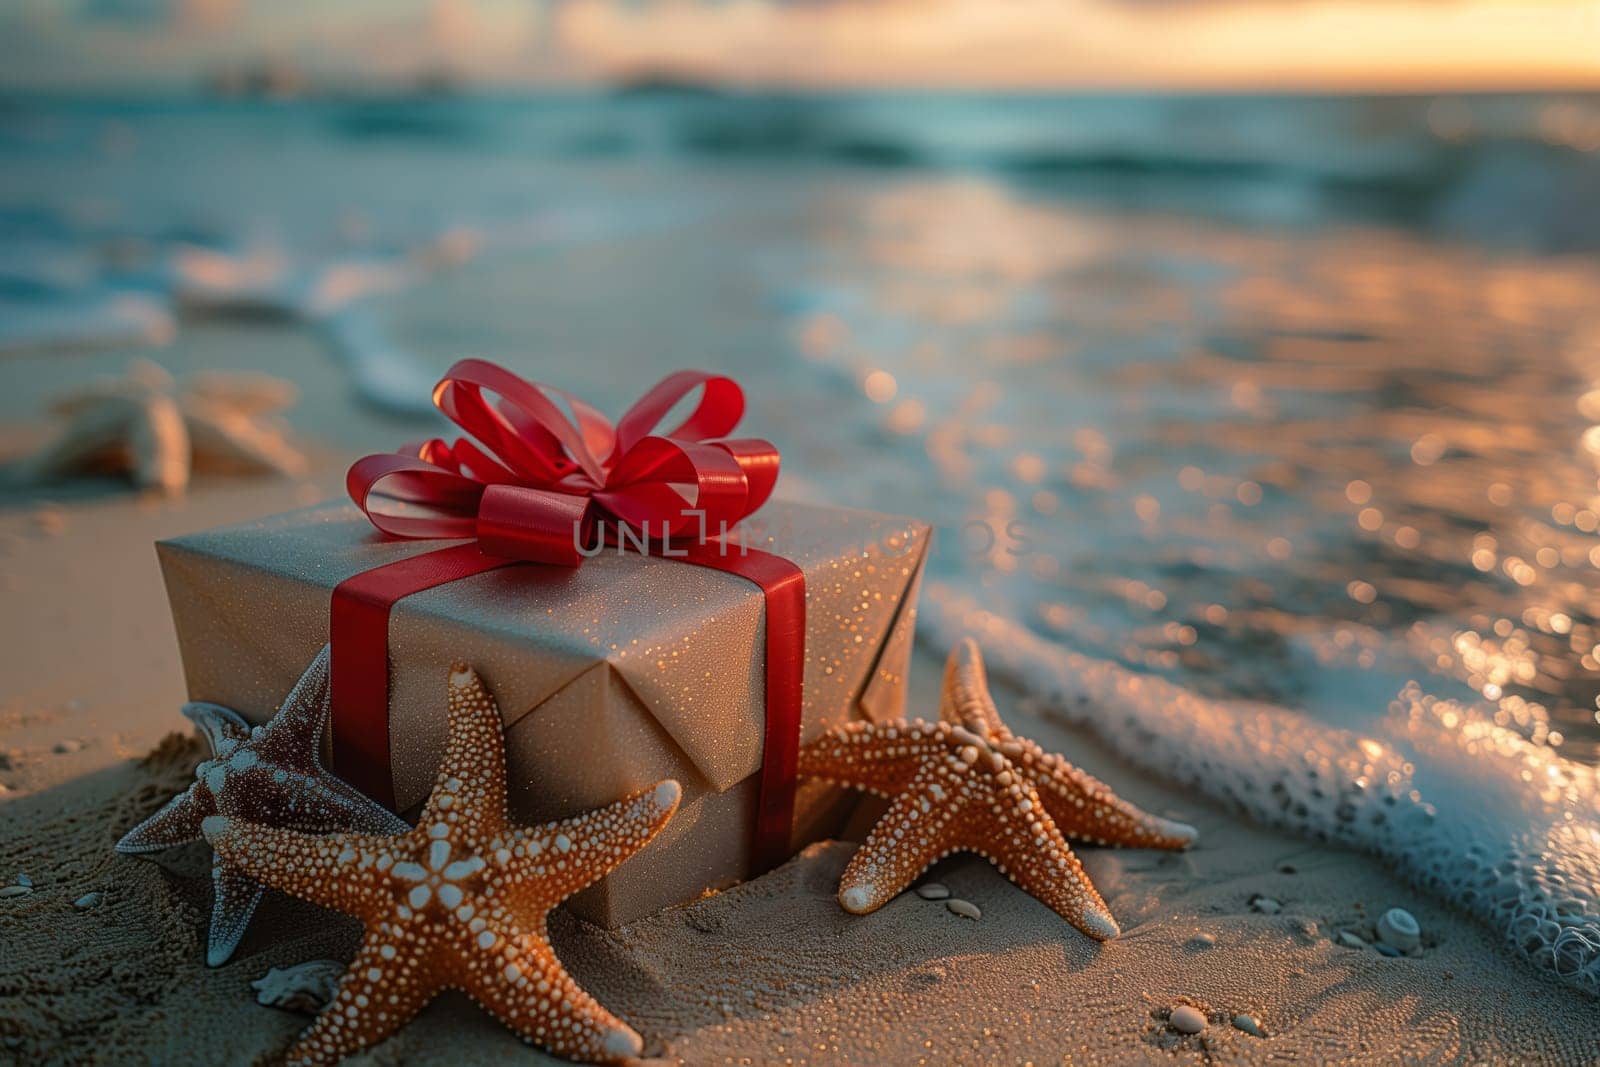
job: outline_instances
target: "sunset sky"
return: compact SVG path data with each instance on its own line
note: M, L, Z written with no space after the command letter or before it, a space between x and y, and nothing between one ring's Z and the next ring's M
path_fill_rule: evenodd
M1600 86L1600 0L338 0L7 0L0 12L0 84L32 88L163 88L192 85L204 71L268 60L287 62L325 83L394 82L427 71L447 71L467 81L495 86L590 82L641 69L667 69L746 84L816 86L935 86L1013 88L1396 89Z

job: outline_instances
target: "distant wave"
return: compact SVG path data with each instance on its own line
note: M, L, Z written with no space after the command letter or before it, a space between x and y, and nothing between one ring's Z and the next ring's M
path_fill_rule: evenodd
M341 136L359 140L379 140L390 139L458 144L481 140L491 133L473 114L446 101L415 100L354 103L338 108L330 118L331 125Z
M979 174L1013 183L1029 192L1274 224L1373 219L1472 240L1544 251L1582 251L1600 246L1600 94L1544 94L1417 97L1213 97L900 93L803 95L667 90L647 85L619 92L576 92L521 96L431 96L279 102L199 100L140 102L10 100L0 112L0 161L93 158L110 126L138 132L185 122L246 149L304 128L357 149L375 143L459 152L464 160L681 160L736 164L859 168L885 174Z
M502 99L460 98L334 102L306 105L338 138L435 144L489 154L572 159L658 157L863 168L889 172L983 173L1040 193L1114 201L1136 198L1142 206L1280 223L1291 210L1308 222L1371 217L1479 240L1553 250L1600 248L1600 221L1582 206L1600 200L1600 97L1535 96L1322 98L1316 97L990 96L947 94L801 95L632 91Z

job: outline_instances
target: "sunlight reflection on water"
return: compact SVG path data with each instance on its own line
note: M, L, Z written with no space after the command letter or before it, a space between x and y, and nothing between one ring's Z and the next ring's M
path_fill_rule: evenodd
M956 569L983 555L985 595L1015 608L1044 632L1086 652L1168 674L1213 694L1247 695L1340 712L1352 668L1388 681L1391 695L1406 676L1452 680L1494 705L1491 720L1581 759L1595 758L1600 667L1594 593L1600 553L1591 391L1600 369L1593 266L1574 260L1501 259L1370 229L1291 237L1149 217L1097 217L973 184L908 183L828 222L796 264L815 283L790 294L796 346L811 360L848 369L880 408L882 428L927 467L940 491L904 501L962 531L940 559Z

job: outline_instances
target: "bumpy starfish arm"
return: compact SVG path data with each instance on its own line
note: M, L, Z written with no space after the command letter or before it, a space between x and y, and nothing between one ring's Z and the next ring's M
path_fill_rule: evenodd
M214 900L208 938L207 966L220 966L230 958L242 937L257 906L263 891L261 885L215 858L212 871L214 892Z
M365 918L377 914L392 902L385 885L394 837L386 835L342 833L319 836L263 826L221 816L204 819L202 830L224 864L255 880L321 906Z
M498 707L474 671L464 663L453 665L448 683L448 740L434 786L417 824L422 827L449 821L463 839L492 834L506 822L506 770L501 717Z
M923 758L938 745L933 739L934 725L915 720L903 731L896 730L888 738L871 736L872 723L852 722L832 729L802 747L798 760L798 774L863 790L882 796L894 796L903 791L915 776Z
M179 493L188 485L191 469L191 445L188 429L177 403L172 397L153 392L136 411L128 430L128 445L132 460L132 475L137 485L159 489L167 493Z
M1064 835L1097 844L1142 848L1184 849L1195 842L1198 832L1187 824L1156 816L1119 797L1105 784L1058 756L1044 752L1031 742L1020 741L1024 754L1019 764L1025 774L1037 787L1045 807Z
M999 796L1001 832L990 832L983 850L1017 886L1057 912L1090 937L1103 941L1115 938L1121 932L1104 901L1089 880L1074 853L1041 804L1035 790L1023 786L1018 795L1009 791Z
M337 1063L352 1053L384 1040L417 1014L434 995L435 990L419 980L416 960L399 958L400 947L371 930L340 981L334 997L288 1053L286 1063L292 1067L316 1067Z
M213 754L220 754L230 742L235 744L247 741L250 735L250 727L237 713L223 706L206 702L191 702L182 706L182 712L201 732L206 739Z
M957 643L948 656L941 689L940 716L944 721L965 726L977 734L1009 739L1010 732L1001 719L991 697L983 660L976 642L968 636Z
M849 862L839 882L838 899L844 909L856 914L866 914L876 910L906 888L926 868L960 845L952 835L961 806L938 770L929 767L916 776L905 791L898 795Z
M124 397L113 397L98 401L85 401L83 405L62 414L70 414L70 420L57 437L36 452L18 461L15 468L22 480L35 481L47 480L73 472L121 445L126 439L129 425L139 408L137 401Z
M682 793L677 781L668 779L605 807L565 820L535 828L519 829L509 834L510 865L514 878L535 886L541 903L548 908L600 878L645 846L664 826L676 810Z
M262 790L254 796L247 794L234 797L219 806L219 813L266 825L281 825L310 833L348 832L399 835L411 830L409 824L347 783L324 771L299 778L293 795ZM269 778L285 768L263 763L237 774L242 778Z
M642 1052L642 1040L634 1030L603 1007L574 981L552 951L541 927L536 933L507 932L499 938L507 950L484 958L482 964L471 968L464 984L469 995L516 1032L561 1056L588 1063L620 1063Z
M201 835L201 823L208 813L196 802L193 786L188 790L170 799L161 809L125 834L115 846L118 852L133 854L157 851L198 839Z
M309 769L321 766L318 753L329 709L329 646L325 644L284 699L278 711L257 738L254 747L263 760Z
M1133 847L1186 848L1198 834L1191 826L1151 815L1115 795L1107 786L1058 756L1047 754L1034 742L1014 737L1001 719L992 700L982 656L975 641L966 637L952 649L946 665L941 701L941 717L987 737L1013 759L1039 791L1050 814L1064 835L1093 842Z
M194 454L201 459L244 470L296 475L305 470L305 458L272 425L241 411L230 409L195 398L185 398L183 411L193 443Z

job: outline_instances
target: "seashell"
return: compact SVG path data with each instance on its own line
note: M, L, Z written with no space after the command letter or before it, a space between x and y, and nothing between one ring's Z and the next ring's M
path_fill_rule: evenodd
M338 983L346 968L344 964L333 960L312 960L284 968L272 968L265 976L252 982L251 986L257 991L256 1001L260 1004L308 1014L315 1014L332 999Z
M1232 1025L1237 1029L1257 1037L1265 1037L1266 1035L1258 1019L1249 1014L1241 1013L1235 1015L1232 1020Z
M1281 902L1273 898L1257 894L1251 897L1248 903L1251 910L1264 914L1275 915L1281 912L1283 907Z
M1378 921L1376 925L1377 934L1380 941L1394 947L1403 954L1421 948L1420 926L1412 914L1402 908L1390 908Z
M32 887L18 884L0 888L0 898L11 898L33 893Z
M981 919L981 911L977 905L960 898L952 898L945 901L948 910L957 915L974 920Z
M103 898L103 894L99 891L91 891L78 898L72 905L79 910L85 910L98 906Z
M934 901L950 899L951 892L944 884L936 882L928 882L916 888L915 892L923 899Z
M1183 1034L1198 1034L1206 1029L1207 1023L1205 1016L1197 1009L1188 1005L1179 1005L1171 1010L1169 1017L1169 1022L1172 1028Z

